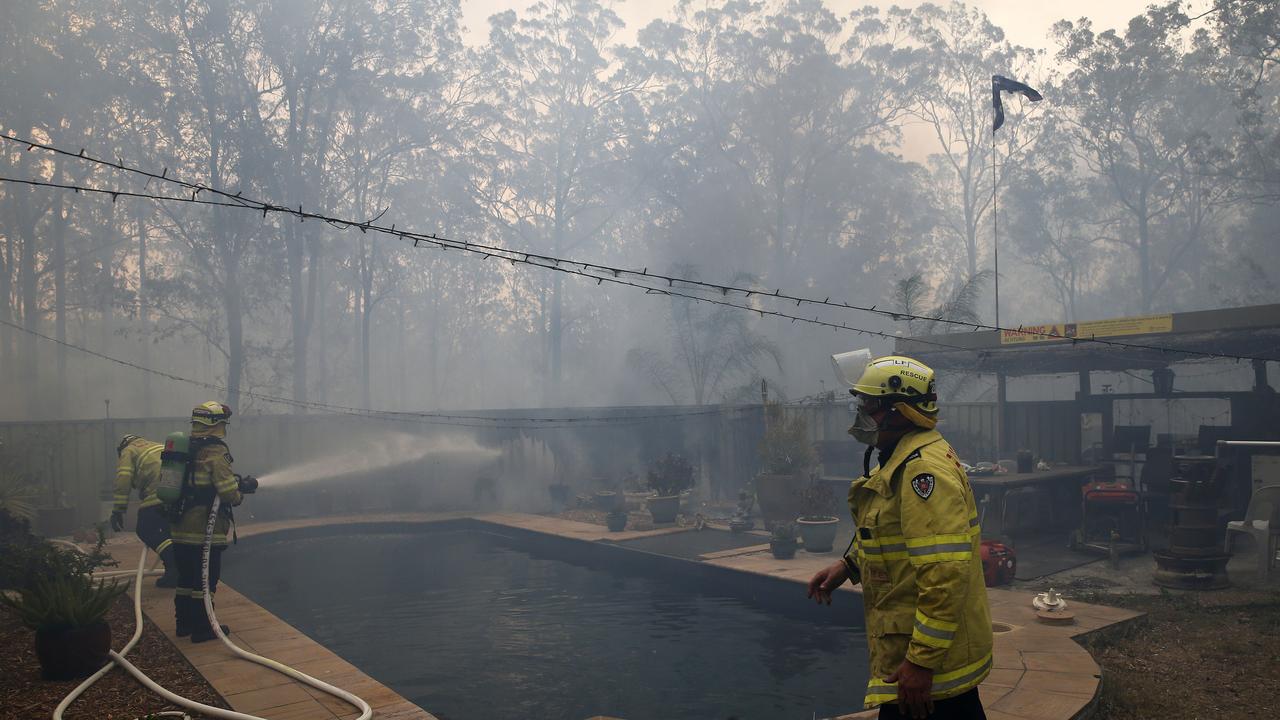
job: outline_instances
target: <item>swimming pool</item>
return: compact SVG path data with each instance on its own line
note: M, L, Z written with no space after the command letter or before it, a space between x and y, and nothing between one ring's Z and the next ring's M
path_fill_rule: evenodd
M366 526L279 533L244 540L228 555L223 575L235 588L403 696L445 720L562 718L578 720L602 713L632 720L696 718L813 718L858 710L866 680L866 650L859 595L849 594L831 608L813 606L797 584L610 545L554 538L471 521L421 526Z

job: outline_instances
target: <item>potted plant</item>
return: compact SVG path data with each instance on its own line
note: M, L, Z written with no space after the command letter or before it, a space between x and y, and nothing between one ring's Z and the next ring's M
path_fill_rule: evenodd
M769 546L774 557L781 560L792 559L796 553L797 545L794 524L786 522L779 522L774 525Z
M35 631L35 651L41 666L43 678L47 680L66 680L89 676L109 661L111 634L105 617L114 602L127 589L124 583L95 582L71 562L59 559L70 553L49 555L49 574L35 573L15 595L0 594L0 604L17 614L22 623Z
M694 480L694 472L692 464L683 456L668 451L664 456L651 464L647 474L647 485L653 495L647 499L646 503L655 523L674 523L679 510L681 492L692 487Z
M829 486L821 481L819 475L811 475L809 483L800 493L802 513L797 519L798 531L806 552L822 553L831 552L838 526L838 518L830 514L834 503L834 496Z
M606 514L606 524L610 532L620 532L624 530L628 520L628 514L623 509L615 509Z
M779 404L771 404L766 407L767 426L759 448L762 464L762 472L756 479L756 497L767 528L778 522L792 522L802 511L800 493L803 488L806 472L814 465L815 457L813 446L808 437L807 424L802 416L787 417Z

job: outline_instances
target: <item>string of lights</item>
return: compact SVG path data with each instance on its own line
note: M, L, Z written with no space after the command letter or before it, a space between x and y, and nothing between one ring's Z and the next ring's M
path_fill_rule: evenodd
M1021 326L1016 328L896 311L832 300L829 296L821 300L787 293L714 283L649 272L648 267L638 270L528 252L488 244L454 240L435 234L417 233L377 224L375 220L355 221L290 207L281 206L246 197L240 191L235 193L170 176L167 168L157 173L130 166L119 158L114 162L88 155L84 150L73 152L52 145L0 133L0 139L26 146L28 151L37 149L147 178L145 189L153 180L176 185L192 192L190 197L177 197L43 181L5 178L0 181L110 195L113 199L128 197L244 209L261 212L264 218L271 213L295 216L301 221L315 220L340 228L385 234L412 242L414 247L433 246L442 250L456 249L484 259L494 258L587 278L602 284L606 282L644 290L648 293L684 298L751 311L766 316L889 339L898 339L896 335L798 315L676 291L677 282L682 289L719 293L723 299L736 294L745 300L760 299L868 313L898 321L908 320L952 325L974 331L985 330L1019 333L1028 332ZM1037 336L1069 341L1073 344L1087 342L1121 349L1156 351L1161 353L1223 360L1280 362L1277 358L1191 350L1093 337L1074 337L1036 329ZM913 342L960 351L968 348L914 337ZM201 193L211 194L224 200L206 200L199 197ZM666 283L666 287L653 287L652 282Z
M515 264L532 265L594 280L599 284L608 283L643 290L648 294L656 294L755 312L762 317L772 317L824 327L836 331L847 331L894 341L898 336L886 332L856 327L843 322L825 321L816 316L812 318L725 300L695 295L670 288L657 288L617 277L601 277L570 267L552 267L530 259L512 256L500 258ZM122 197L157 201L252 210L259 211L298 214L298 209L270 207L263 209L225 201L183 196L170 196L124 190L100 188L84 185L0 176L0 182L71 191L78 193L106 195L115 200ZM414 247L421 247L422 240L410 232L368 225L336 218L329 218L311 213L304 213L307 217L341 227L364 227L375 232L413 241ZM931 340L915 339L919 342L944 349L963 350L961 346ZM486 253L486 257L499 257L496 252ZM514 251L505 251L520 255L525 255ZM469 253L479 252L468 248Z
M242 389L240 395L257 400L307 410L418 423L458 427L536 430L575 427L610 427L656 421L665 421L720 414L721 408L610 417L556 417L552 416L512 417L501 416L377 410L313 401L301 401L286 397ZM0 319L0 324L31 335L35 337L104 361L162 378L221 393L229 392L229 388L225 385L203 381L148 367L49 336L10 321Z

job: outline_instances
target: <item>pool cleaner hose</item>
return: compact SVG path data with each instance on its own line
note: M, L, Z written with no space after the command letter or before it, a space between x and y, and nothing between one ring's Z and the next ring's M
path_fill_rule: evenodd
M71 691L57 706L53 714L54 720L62 720L63 713L85 690L102 677L115 665L119 665L145 686L171 703L207 716L227 720L266 720L258 716L215 707L184 698L160 686L125 658L141 638L143 623L141 604L142 580L147 571L145 565L147 549L144 545L135 574L134 601L135 629L133 636L120 652L110 651L110 662ZM358 720L370 720L373 711L364 700L353 694L317 679L277 661L245 651L231 642L222 631L215 614L210 593L204 592L204 604L208 619L216 635L236 656L264 666L343 700L360 709L361 713ZM202 558L202 585L207 589L212 538L221 500L215 495L206 527ZM190 716L180 711L166 711L150 714L146 717L178 717L190 720Z

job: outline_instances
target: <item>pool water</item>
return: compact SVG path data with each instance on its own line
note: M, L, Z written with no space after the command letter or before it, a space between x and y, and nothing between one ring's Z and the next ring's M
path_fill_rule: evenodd
M565 555L512 538L470 531L422 534L378 533L243 542L225 557L224 578L238 590L389 687L444 720L580 720L600 713L633 720L734 718L809 719L858 710L866 681L866 644L863 630L849 621L852 612L807 607L802 585L785 586L784 606L794 591L795 612L748 592L723 590L714 579L655 571L652 559L638 568L624 561L630 550L611 550L619 559L560 560ZM759 595L778 595L781 583L758 577L767 587Z

